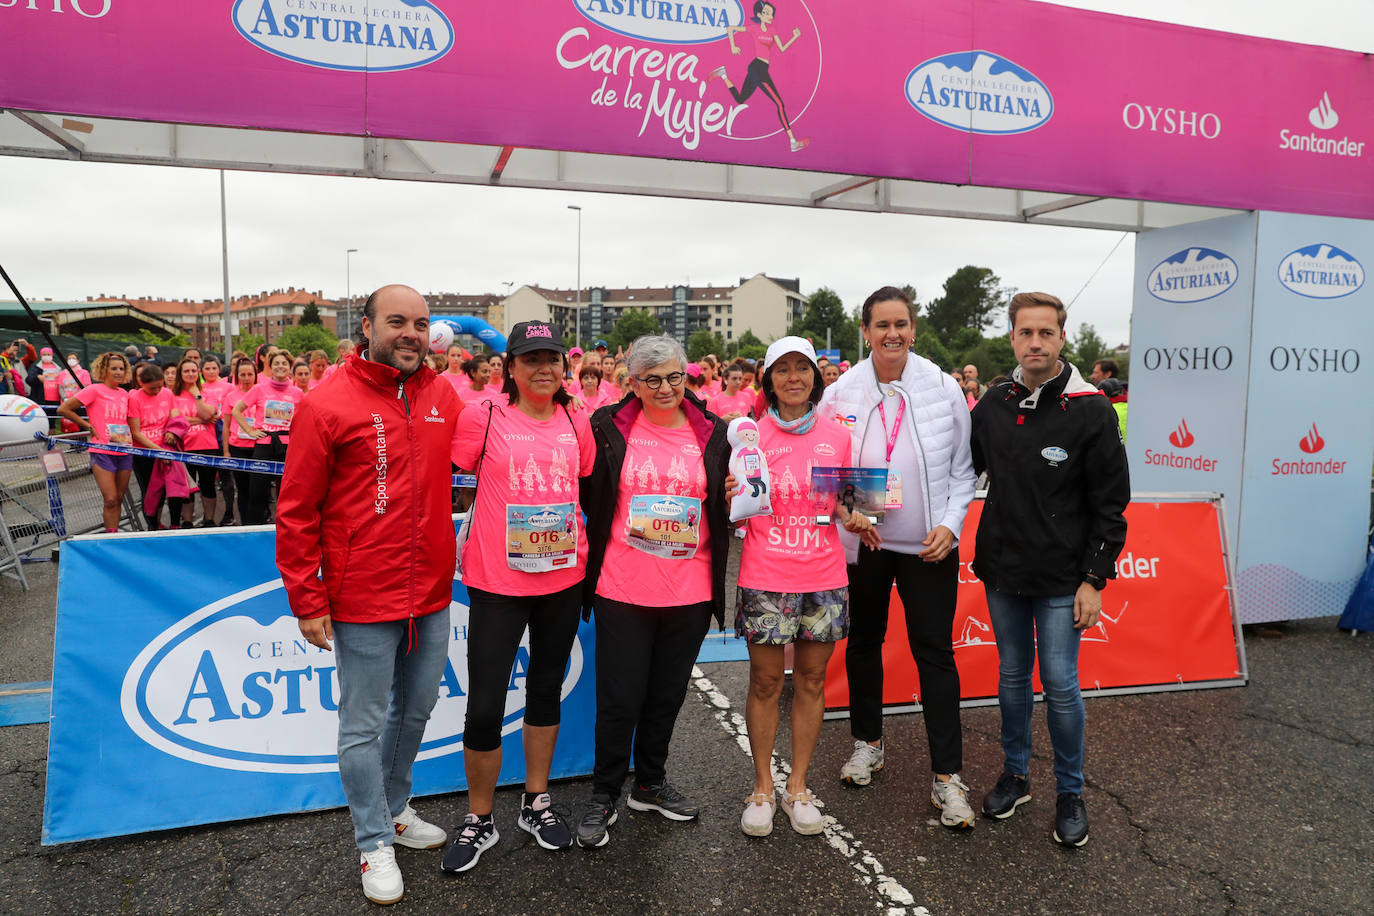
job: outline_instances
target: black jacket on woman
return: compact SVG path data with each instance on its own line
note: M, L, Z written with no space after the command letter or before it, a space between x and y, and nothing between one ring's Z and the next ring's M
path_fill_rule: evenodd
M590 422L596 445L596 457L592 474L581 482L581 504L587 517L588 557L583 600L584 616L588 616L595 603L595 593L609 538L614 527L621 474L627 450L626 437L644 408L639 398L631 396L616 404L604 406L593 413ZM729 526L725 487L730 451L726 436L726 423L707 411L704 402L687 391L681 405L701 447L707 484L707 494L703 510L710 537L713 613L723 627L725 607L725 581L731 533Z

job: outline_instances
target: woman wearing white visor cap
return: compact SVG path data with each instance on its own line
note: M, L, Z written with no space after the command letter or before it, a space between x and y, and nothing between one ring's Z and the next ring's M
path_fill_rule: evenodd
M772 832L775 803L771 763L779 717L779 699L784 671L784 647L794 646L791 771L785 786L776 795L796 832L812 836L822 831L822 817L806 781L823 717L825 672L835 644L848 633L849 593L843 548L828 516L836 512L845 528L874 547L880 543L868 517L839 505L826 508L821 518L811 497L811 472L814 467L849 467L852 448L849 433L831 418L820 416L815 408L823 387L812 344L801 337L781 337L768 348L762 368L762 391L769 408L757 422L760 448L769 464L772 514L748 519L740 564L735 633L747 640L750 659L750 684L745 716L755 769L755 783L741 819L741 830L750 836L765 836ZM726 482L732 496L737 483L732 476Z

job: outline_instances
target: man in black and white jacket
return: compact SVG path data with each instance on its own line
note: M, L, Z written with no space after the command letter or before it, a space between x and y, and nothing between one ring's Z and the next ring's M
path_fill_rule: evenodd
M1081 378L1076 368L1058 359L1065 342L1065 310L1059 298L1043 293L1020 293L1010 301L1011 342L1019 365L1010 379L990 388L972 412L972 454L975 471L989 473L990 489L979 524L973 570L983 582L999 653L999 692L1005 760L1003 776L983 800L983 814L999 819L1011 816L1018 805L1030 800L1028 772L1031 752L1032 670L1038 652L1058 793L1053 839L1064 845L1083 846L1088 840L1088 820L1082 798L1085 714L1079 687L1077 659L1081 633L1097 623L1101 609L1101 592L1111 578L1126 535L1124 512L1130 498L1127 463L1115 413L1108 399Z

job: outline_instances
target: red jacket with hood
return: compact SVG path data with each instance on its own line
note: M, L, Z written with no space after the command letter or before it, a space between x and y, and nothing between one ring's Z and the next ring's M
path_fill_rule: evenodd
M451 515L451 451L456 420L464 406L451 387L424 364L404 382L395 368L354 355L303 399L296 408L277 510L276 556L292 611L300 619L330 614L334 621L372 623L424 616L449 607L457 554Z

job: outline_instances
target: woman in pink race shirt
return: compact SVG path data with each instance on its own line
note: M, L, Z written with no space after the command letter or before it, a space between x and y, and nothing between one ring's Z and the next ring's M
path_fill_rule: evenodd
M833 419L820 417L815 409L824 387L811 343L790 335L769 346L762 369L762 388L768 407L757 423L771 481L772 514L748 519L741 559L735 627L737 635L747 640L750 659L750 682L745 719L755 766L754 787L741 818L741 830L752 837L771 834L776 804L771 762L779 719L778 701L784 676L784 646L793 645L792 762L786 786L775 794L796 833L814 836L822 831L822 816L806 779L823 718L825 673L836 642L847 636L849 603L844 550L830 516L874 546L880 542L869 518L849 511L841 504L819 506L811 499L811 472L814 467L850 467L852 448L849 433ZM733 476L727 479L727 495L732 498L738 486Z
M131 438L134 445L146 449L163 449L163 432L173 409L173 395L165 386L165 372L174 371L175 367L164 368L145 362L137 370L137 388L130 392L128 413ZM140 485L140 492L146 497L155 459L136 455L133 460L133 472ZM156 519L160 506L149 506L144 497L143 514Z
M511 331L503 396L463 409L456 424L452 461L461 468L477 470L478 483L461 557L462 577L469 593L467 710L463 736L469 810L455 841L443 856L442 869L452 872L468 871L500 837L492 817L494 792L501 768L501 735L508 689L521 638L528 627L529 645L524 722L525 781L517 827L531 834L542 849L565 849L573 844L569 825L551 806L547 783L559 728L562 683L578 627L588 547L579 509L580 481L592 471L595 452L585 413L570 410L571 398L563 388L564 349L546 322L520 322Z
M605 845L618 815L616 809L633 752L636 776L627 806L636 811L657 811L675 822L696 819L700 808L667 780L666 765L669 745L694 662L713 614L723 621L725 573L729 541L724 484L729 453L724 424L684 389L686 358L680 343L668 336L645 336L633 342L626 359L634 396L595 411L590 421L597 443L596 465L584 496L590 551L583 601L594 608L597 637L597 713L593 797L577 823L577 842L584 847Z
M211 457L219 454L218 441L214 427L215 407L206 401L201 386L201 362L183 356L177 367L172 389L174 400L173 416L185 417L189 426L183 442L183 451ZM204 526L212 527L216 511L215 484L216 468L200 465L188 465L187 470L192 476L200 490L204 513ZM183 508L183 526L193 521L193 499L188 499Z
M62 403L58 411L62 416L91 433L90 443L132 445L128 412L129 392L121 387L128 372L128 364L122 353L106 352L97 357L92 366L96 384L88 385ZM102 517L105 532L117 531L124 496L132 469L132 456L98 448L90 448L92 474L102 495ZM87 420L81 419L76 411L81 407L86 408Z
M257 385L258 374L252 359L244 357L234 361L232 375L235 385L233 390L224 394L220 407L223 418L224 456L242 459L251 459L255 441L249 434L255 422L251 416L244 415L242 425L234 415L234 406ZM248 505L251 472L235 470L232 474L235 507L240 524L250 516ZM232 513L227 505L224 524L228 524ZM226 500L230 491L226 490Z
M292 359L285 351L272 353L269 363L270 376L245 393L233 409L233 417L244 436L254 440L252 459L269 461L284 461L295 407L305 395L292 379ZM266 524L272 475L255 473L250 475L249 487L248 516L244 518L244 525ZM252 417L252 424L245 422L245 417Z

